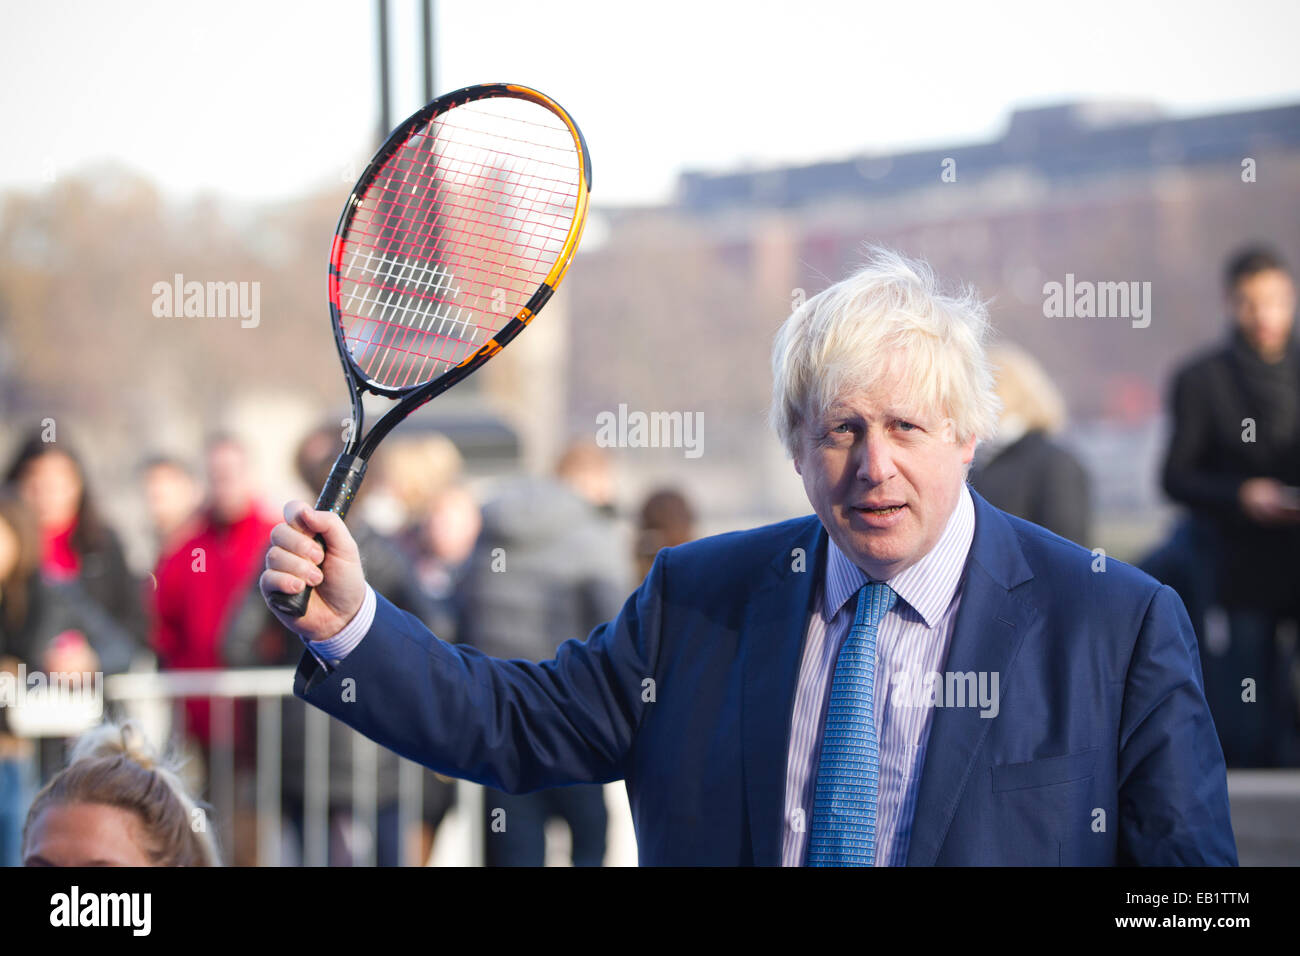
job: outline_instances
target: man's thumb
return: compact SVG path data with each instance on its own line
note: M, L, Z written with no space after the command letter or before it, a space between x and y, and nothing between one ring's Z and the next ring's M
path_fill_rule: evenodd
M325 510L305 509L301 515L301 519L310 533L318 535L324 539L327 549L335 552L345 547L348 537L346 529L341 518L332 511Z

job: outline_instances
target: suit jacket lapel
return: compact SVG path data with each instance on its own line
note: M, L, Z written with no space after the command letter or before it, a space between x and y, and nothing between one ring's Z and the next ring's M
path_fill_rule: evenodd
M1008 690L1013 660L1036 612L1010 590L1032 577L1014 532L1002 514L972 490L976 513L976 524L952 640L943 670L947 673L974 671L999 674L999 707ZM935 707L913 822L907 865L934 865L978 752L995 717L980 717L980 707Z
M743 733L742 748L749 825L755 865L780 866L787 762L792 711L809 611L824 558L826 533L814 515L776 556L763 579L749 597L743 633L744 649ZM795 548L803 548L804 570L797 570Z

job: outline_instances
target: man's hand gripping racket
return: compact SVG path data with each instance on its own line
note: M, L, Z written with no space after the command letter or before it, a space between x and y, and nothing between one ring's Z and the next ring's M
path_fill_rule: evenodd
M375 155L353 189L340 218L330 255L329 298L334 337L351 394L353 428L313 511L301 502L291 502L273 533L260 588L268 604L284 624L309 639L324 639L341 629L360 607L365 586L355 545L343 522L375 447L399 421L482 366L531 322L561 281L576 250L585 221L592 167L581 132L565 111L546 95L511 83L468 87L438 98L401 124ZM363 438L364 392L396 401Z

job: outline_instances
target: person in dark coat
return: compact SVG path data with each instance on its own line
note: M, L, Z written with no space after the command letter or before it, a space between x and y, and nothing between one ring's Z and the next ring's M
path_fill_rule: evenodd
M1223 657L1205 659L1207 688L1228 767L1268 767L1296 763L1296 708L1291 686L1292 654L1282 655L1277 637L1282 623L1300 616L1300 351L1295 332L1295 288L1290 274L1277 254L1257 247L1236 254L1228 264L1225 284L1233 321L1226 341L1193 358L1175 374L1170 392L1171 435L1161 478L1168 497L1186 506L1212 543L1201 551L1214 560L1214 600L1227 611L1229 646Z
M598 475L585 474L585 468L609 468L596 454L567 454L562 460L564 479L517 479L484 506L482 532L465 578L465 613L460 630L462 641L494 658L542 661L553 657L559 644L573 635L584 635L618 613L627 591L624 550L600 509L606 500L589 498L582 492L603 487ZM485 859L488 866L542 866L545 860L544 828L548 818L562 818L572 834L572 861L575 866L601 866L605 854L607 817L602 786L593 784L562 787L525 794L510 794L487 787L484 797L486 842Z
M118 630L131 636L136 651L145 651L147 624L139 582L129 569L119 537L100 515L81 461L65 442L45 441L42 431L34 430L21 442L6 471L5 482L15 490L38 521L41 539L41 567L43 578L49 582L75 582L80 589L76 593L92 601L110 617Z
M1064 401L1039 364L1022 349L1006 344L990 349L989 361L995 372L998 396L1004 408L995 439L980 446L968 479L973 487L995 506L1091 549L1091 480L1079 460L1051 437L1063 427L1065 419Z
M135 645L131 637L87 595L76 580L49 581L41 573L41 541L37 521L23 502L8 492L0 491L0 673L15 683L25 667L27 673L116 673L128 668ZM37 744L12 732L6 707L0 705L0 866L18 866L22 823L37 783ZM41 760L48 778L62 763L62 739L46 737L39 742Z
M463 578L481 528L481 514L478 500L465 484L455 481L432 493L426 508L410 516L407 526L396 539L409 561L412 574L432 617L421 617L431 630L448 643L458 642L458 628L463 615Z

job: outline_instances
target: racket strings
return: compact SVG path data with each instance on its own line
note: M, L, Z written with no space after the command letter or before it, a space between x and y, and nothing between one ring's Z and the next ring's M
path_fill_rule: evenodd
M454 108L410 136L388 159L367 188L343 237L339 302L344 339L359 367L372 381L400 389L425 382L464 360L516 315L546 277L564 249L577 210L580 168L578 147L568 126L548 109L529 101L496 97Z
M433 361L405 362L406 374L389 383L404 386L457 363L500 326L500 318L477 322L470 317L484 313L483 306L467 308L455 300L459 287L446 281L451 273L450 268L426 265L429 257L460 263L472 292L485 299L489 284L498 314L513 313L522 298L529 294L552 264L551 256L529 256L519 248L505 248L505 258L488 261L503 243L510 245L510 235L489 234L492 244L463 238L481 231L482 206L474 210L480 215L467 222L465 216L447 215L446 206L459 204L444 202L439 243L415 249L413 243L399 239L387 265L370 262L372 274L378 279L385 307L368 315L378 320L368 341L378 340L390 350L386 360L372 365L373 376L381 380L398 365L393 361L399 356L422 356ZM411 228L399 211L389 216L387 233ZM512 302L502 297L506 291L514 293ZM421 340L420 335L434 336L434 341ZM435 222L426 212L425 221ZM483 287L471 288L476 281ZM413 252L416 262L408 260ZM506 221L517 217L503 216Z
M435 190L435 202L430 205L439 207L442 247L431 250L424 239L431 211L400 202L395 191L389 186L380 186L380 194L388 201L387 212L382 222L377 224L367 219L353 225L357 232L373 239L388 238L400 230L416 238L389 240L394 252L424 257L451 247L467 257L478 257L494 248L490 242L484 241L480 231L484 206L471 207L446 198L436 192L439 184L430 183L429 188ZM484 189L483 194L495 192L516 202L517 208L506 205L504 199L494 213L499 224L506 229L513 229L517 240L511 253L520 263L544 266L543 275L554 261L553 253L562 245L571 221L570 208L574 198L574 193L559 194L552 191L559 199L548 199L545 208L525 196L541 194L542 190L526 185L524 196ZM556 225L548 226L538 220L542 216L566 217ZM538 235L538 230L549 229L550 235ZM379 225L378 230L364 228Z

